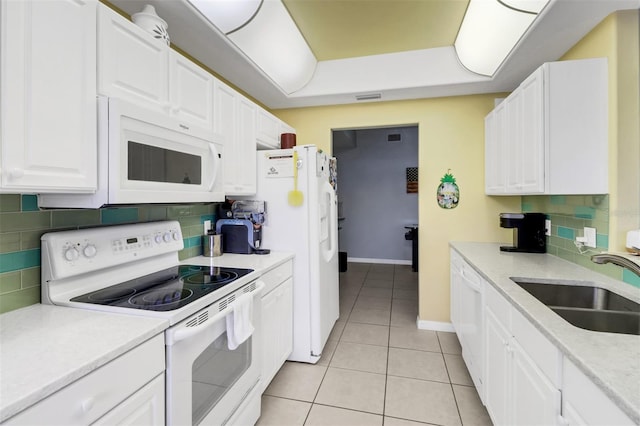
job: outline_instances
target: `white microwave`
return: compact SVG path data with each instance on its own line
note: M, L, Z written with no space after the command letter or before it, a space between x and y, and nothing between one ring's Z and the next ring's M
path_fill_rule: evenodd
M91 194L39 194L39 207L80 208L96 208L107 205L161 203L192 203L224 201L224 185L222 161L223 142L214 140L213 132L185 124L176 119L116 98L98 97L98 187L96 192Z

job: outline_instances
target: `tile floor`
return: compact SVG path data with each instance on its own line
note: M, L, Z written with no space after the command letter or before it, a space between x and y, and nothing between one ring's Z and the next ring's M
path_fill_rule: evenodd
M347 272L340 274L340 317L334 328L324 349L322 359L315 365L292 362L286 362L265 392L262 401L262 413L257 426L275 425L379 426L456 425L491 425L490 420L477 395L461 356L460 345L454 333L435 332L417 329L417 273L413 273L410 266L396 265L349 263Z

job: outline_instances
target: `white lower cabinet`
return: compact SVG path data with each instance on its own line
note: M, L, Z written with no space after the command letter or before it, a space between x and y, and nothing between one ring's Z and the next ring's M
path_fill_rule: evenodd
M160 425L164 424L165 418L165 374L162 373L138 391L98 420L93 424L97 426L126 425Z
M508 350L509 334L505 327L498 321L493 313L487 309L485 320L485 360L486 358L484 385L484 402L488 412L494 424L498 425L503 424L508 424L508 418L507 407L509 382L508 378L509 368L509 354Z
M30 425L43 424L44 420L49 425L86 425L95 423L112 425L116 424L159 425L164 424L165 416L164 396L165 386L164 382L165 356L164 335L160 334L67 386L34 405L7 420L4 424L11 425Z
M518 312L514 311L508 302L489 284L485 290L486 299L485 360L485 404L494 425L552 425L556 423L560 413L560 388L558 373L560 367L558 363L559 357L557 349L541 335Z
M563 426L586 425L616 425L623 426L636 424L623 412L588 378L566 357L563 362L562 412L559 423Z
M476 320L475 328L482 327L483 347L481 377L481 386L474 379L474 383L494 425L554 425L563 426L586 425L637 425L589 378L566 356L527 318L490 283L482 278L475 270L468 272L473 267L452 249L451 254L451 319L463 349L463 358L472 377L477 367L465 354L465 347L469 346L469 331L475 327L470 323L474 309L468 302L471 298L465 291L464 276L468 282L481 282L483 299L482 320Z
M263 275L262 279L266 285L262 299L262 322L263 348L261 382L261 391L263 392L289 356L293 347L293 294L292 261L288 262Z

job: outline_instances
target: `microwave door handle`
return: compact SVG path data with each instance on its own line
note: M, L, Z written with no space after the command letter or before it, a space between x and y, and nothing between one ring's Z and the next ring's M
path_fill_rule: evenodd
M214 144L209 142L209 149L212 160L212 177L208 187L208 192L211 192L216 182L216 178L219 166L220 160L219 154Z
M204 331L218 323L218 321L225 317L233 312L233 303L231 303L228 308L222 311L210 318L201 325L181 329L167 335L166 338L166 346L172 346L182 341L190 338ZM256 287L253 291L253 297L259 297L265 286L264 281L257 281Z

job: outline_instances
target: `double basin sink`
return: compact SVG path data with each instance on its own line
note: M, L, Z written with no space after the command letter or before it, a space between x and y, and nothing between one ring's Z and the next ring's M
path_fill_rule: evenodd
M636 335L640 335L640 304L626 298L606 289L595 286L588 282L570 282L558 280L551 281L512 277L511 280L547 306L558 315L573 325L587 330Z

